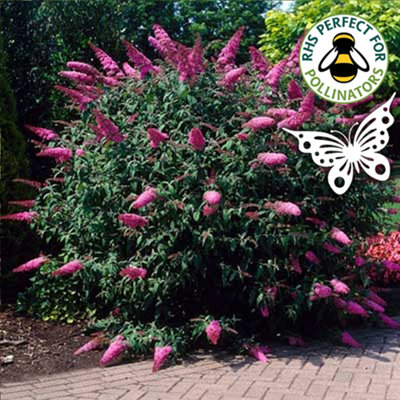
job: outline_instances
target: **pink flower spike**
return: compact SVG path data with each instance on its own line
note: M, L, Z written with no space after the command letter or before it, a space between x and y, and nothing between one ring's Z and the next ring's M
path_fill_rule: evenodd
M395 329L400 329L400 323L399 323L385 314L381 313L382 314L379 314L381 320L384 324L390 328Z
M312 114L314 110L314 102L315 96L313 92L312 91L308 91L306 95L300 104L299 113L303 113Z
M209 206L207 203L203 208L203 216L207 216L215 214L218 210L218 206Z
M126 76L139 80L141 79L140 72L132 67L129 63L125 62L122 67L123 67L123 70L126 75Z
M235 68L226 73L223 79L218 82L218 84L224 86L229 90L233 89L234 84L238 82L242 77L245 74L246 70L245 68Z
M264 346L255 346L249 349L249 354L251 355L259 361L263 363L267 363L268 361L268 359L265 354L266 353L270 352L270 350L268 347Z
M93 43L89 42L89 44L90 48L94 51L95 55L102 65L103 69L108 77L114 77L119 78L124 76L124 74L118 66L116 62L106 53L102 50L94 45Z
M219 192L215 191L206 191L203 195L203 200L207 202L209 205L214 206L219 204L221 200L222 196Z
M50 157L55 159L57 163L59 163L67 161L71 159L73 155L73 153L71 149L62 147L49 147L36 154L39 157Z
M242 133L238 133L236 136L236 138L240 140L240 141L244 141L248 140L249 136L248 134L241 132Z
M355 259L355 264L358 268L359 267L365 264L366 262L362 257L356 256Z
M288 159L288 158L285 154L281 153L259 153L257 157L258 161L262 163L263 165L268 166L273 166L282 165L286 163Z
M74 260L59 268L52 273L53 276L60 276L71 275L84 268L84 265L78 260Z
M338 297L333 297L333 303L337 309L345 310L347 307L347 302L344 300Z
M155 347L154 358L152 372L155 372L159 370L159 369L164 363L169 354L173 351L171 346L164 346L162 347Z
M192 146L195 151L203 151L206 145L206 142L203 134L200 129L196 128L192 128L190 132L189 133L189 138L188 143Z
M132 203L132 207L136 209L138 209L144 207L157 199L157 190L154 188L149 188L138 196L136 200Z
M6 220L23 221L29 223L30 223L39 216L37 212L30 212L24 211L26 212L22 212L13 214L5 215L0 217L0 220Z
M251 59L253 69L257 71L259 75L257 75L260 79L264 79L267 75L270 68L270 63L266 58L263 53L253 46L249 46L249 51Z
M341 342L351 347L357 348L361 348L362 347L360 343L359 343L347 332L343 332L341 336Z
M240 43L245 27L240 27L234 34L225 47L221 51L218 56L215 66L216 71L220 73L227 72L235 68L235 60L237 52L239 48Z
M53 131L52 130L39 127L35 127L30 125L24 124L25 128L29 130L35 134L39 137L45 140L53 140L59 137L58 134Z
M385 307L389 304L388 303L374 292L375 291L369 290L368 293L367 298L384 307Z
M92 85L96 83L97 79L97 78L92 75L88 75L85 73L73 71L62 71L58 74L62 77L72 80L77 83L88 85Z
M212 344L217 345L217 343L220 337L222 330L219 321L215 320L212 320L206 328L206 333L208 338L211 342Z
M269 311L268 307L266 306L264 306L260 308L260 311L262 315L264 318L268 318L270 314Z
M292 100L302 98L303 95L300 87L296 81L292 79L289 83L288 88L288 96L289 100Z
M121 214L118 216L118 220L120 221L131 228L136 229L134 228L142 227L146 226L148 224L148 220L145 218L139 215L132 213L124 213L126 214Z
M311 262L315 264L320 264L320 260L319 259L315 254L315 253L311 251L307 251L305 254L306 259Z
M393 262L394 261L387 260L383 260L382 263L383 265L388 271L393 272L400 272L400 265Z
M350 314L355 315L359 315L365 318L368 317L368 314L366 310L361 306L357 303L352 301L348 301L346 311Z
M400 196L398 195L396 195L392 197L392 202L397 203L399 203L400 205Z
M244 127L250 128L253 132L255 132L261 129L265 129L273 127L275 124L275 120L269 117L255 117L248 121L249 122L243 124L243 128Z
M367 299L364 299L363 303L367 308L371 310L379 313L383 313L385 312L385 308L371 300Z
M115 339L110 345L106 351L103 355L100 361L100 366L104 366L108 364L114 360L125 350L129 347L128 343L124 340L123 336L119 335L115 338Z
M139 278L144 279L147 273L147 269L129 266L123 269L119 272L119 275L123 277L127 277L132 280L135 280Z
M26 184L27 185L33 187L37 189L40 189L43 185L41 182L30 180L18 178L14 179L13 178L13 182Z
M74 61L70 61L66 63L68 68L73 69L79 72L96 77L97 77L102 74L96 69L96 68L89 64L81 62Z
M330 237L340 243L345 245L349 245L353 243L353 241L351 241L345 233L337 228L333 228L330 234Z
M269 86L274 89L277 89L280 80L283 74L285 68L287 64L287 59L282 59L270 70L266 77L266 81Z
M81 149L77 149L75 152L76 156L81 157L86 155L86 154L85 150Z
M9 206L10 205L14 205L26 208L32 208L35 204L35 200L16 200L14 201L8 201Z
M300 337L289 336L288 338L289 342L289 345L294 346L303 347L307 346L306 342Z
M29 271L38 269L40 267L45 263L49 261L46 257L42 256L37 258L36 258L29 261L12 270L12 272L16 273L23 272L27 272Z
M348 294L350 292L350 288L344 283L341 281L336 279L332 279L330 282L333 288L335 293L342 295Z
M302 271L299 260L291 256L290 258L292 267L294 271L300 274L302 273Z
M169 135L166 133L164 133L154 128L150 128L148 129L147 130L148 134L148 138L150 141L151 147L156 148L158 148L159 144L160 143L169 139Z
M321 283L316 283L314 286L314 293L312 297L312 300L327 298L331 296L332 295L332 291L328 286L320 284Z
M102 343L102 338L98 336L91 340L74 352L74 354L75 356L91 351L100 347Z
M341 249L338 248L327 242L324 242L323 247L329 252L333 254L339 254L341 253Z
M289 202L276 201L273 205L272 207L275 212L279 215L301 216L301 211L299 207L296 204Z

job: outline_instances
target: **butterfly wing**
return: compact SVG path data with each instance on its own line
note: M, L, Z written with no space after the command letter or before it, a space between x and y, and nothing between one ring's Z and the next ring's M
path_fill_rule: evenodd
M323 132L313 131L294 131L283 127L284 130L297 138L299 142L299 150L303 153L311 154L313 160L318 166L325 167L331 167L335 164L337 164L337 160L342 161L346 159L344 152L347 146L347 140L345 137L341 140L332 134Z
M344 194L349 188L352 182L354 173L354 164L346 158L340 160L333 166L329 172L328 177L328 182L333 191L337 194L340 195ZM342 179L342 182L339 180Z
M388 129L394 122L394 118L390 112L390 105L394 98L396 93L394 93L389 100L380 106L363 120L356 132L353 143L354 147L360 152L360 159L358 163L365 172L374 179L381 180L387 180L390 175L390 164L386 157L378 153L386 146L389 141L389 136ZM377 170L378 165L383 167Z

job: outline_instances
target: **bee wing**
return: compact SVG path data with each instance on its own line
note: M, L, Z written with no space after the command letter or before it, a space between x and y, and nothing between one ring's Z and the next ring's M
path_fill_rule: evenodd
M299 149L301 152L311 154L315 164L322 167L331 167L336 164L340 159L340 164L346 157L344 151L348 144L332 134L323 132L313 131L294 131L286 128L282 128L287 132L296 137L299 141ZM344 137L346 141L348 140Z
M367 116L361 123L356 132L354 139L354 145L359 146L362 153L372 152L375 153L381 151L386 146L389 141L389 136L388 129L394 122L394 118L390 112L390 106L396 94L394 92L390 99Z
M319 72L323 72L330 68L331 66L336 60L338 56L338 50L335 48L337 47L333 47L322 59L318 67Z
M365 72L369 70L369 65L367 61L363 55L355 48L351 48L350 51L350 56L353 62L360 70Z

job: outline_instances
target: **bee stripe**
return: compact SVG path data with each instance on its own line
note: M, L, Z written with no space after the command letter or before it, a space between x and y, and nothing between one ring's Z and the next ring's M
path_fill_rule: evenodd
M340 39L348 39L354 42L354 38L350 35L346 34L341 34L337 36L334 39L334 41L336 41Z
M352 75L350 76L343 77L337 76L333 76L334 79L340 82L345 82L343 83L351 81L355 76L356 75Z
M340 63L344 63L353 64L353 63L349 55L347 54L339 54L339 55L336 62L334 63L336 64Z

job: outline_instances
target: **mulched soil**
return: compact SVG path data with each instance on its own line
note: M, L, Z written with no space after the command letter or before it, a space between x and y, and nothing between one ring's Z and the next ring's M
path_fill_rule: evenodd
M29 379L36 375L47 375L64 372L72 369L85 368L91 368L97 366L102 353L95 351L74 357L73 352L92 338L82 333L82 327L78 324L73 325L47 322L23 316L17 315L11 306L0 312L0 361L12 354L14 362L0 365L1 383L14 382Z

